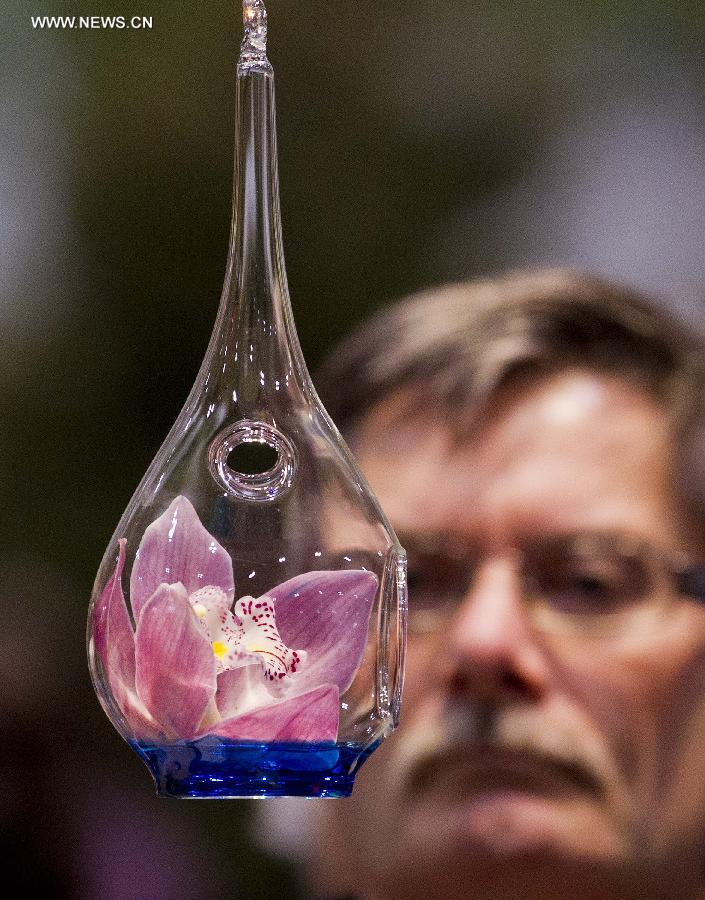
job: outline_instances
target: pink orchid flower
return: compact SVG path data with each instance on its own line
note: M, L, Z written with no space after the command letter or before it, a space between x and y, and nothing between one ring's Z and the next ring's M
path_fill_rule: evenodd
M180 495L146 530L136 555L130 579L130 601L135 624L134 630L121 585L127 543L121 539L116 567L97 603L93 628L94 643L115 701L136 740L147 741L195 740L210 734L237 741L335 741L338 735L340 696L349 688L362 659L378 578L366 570L314 571L292 578L259 598L241 597L232 607L235 596L232 560L223 547L205 530L189 500Z

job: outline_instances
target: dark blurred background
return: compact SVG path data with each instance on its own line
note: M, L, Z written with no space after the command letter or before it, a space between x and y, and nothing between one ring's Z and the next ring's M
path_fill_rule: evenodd
M107 898L295 897L295 889L282 865L257 850L247 835L248 803L190 804L155 800L147 772L111 728L92 692L85 663L84 622L95 570L119 517L186 397L206 347L222 286L229 226L233 153L235 71L241 33L239 3L231 2L5 0L0 9L0 541L0 597L4 613L0 647L2 734L0 822L15 867L44 896ZM304 352L311 368L354 323L385 302L430 285L525 265L569 264L618 277L662 296L686 317L703 316L705 201L705 6L685 0L588 0L584 3L451 0L269 0L270 57L276 69L284 237L293 307ZM152 30L37 30L31 15L151 15Z

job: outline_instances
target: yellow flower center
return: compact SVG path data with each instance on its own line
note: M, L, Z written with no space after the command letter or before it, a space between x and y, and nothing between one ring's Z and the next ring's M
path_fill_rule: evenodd
M212 644L213 651L216 658L222 658L227 652L227 645L220 641L213 641Z

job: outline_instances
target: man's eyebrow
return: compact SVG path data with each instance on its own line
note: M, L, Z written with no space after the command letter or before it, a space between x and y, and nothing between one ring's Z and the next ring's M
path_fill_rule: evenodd
M631 528L607 527L575 527L565 528L561 527L557 529L548 528L540 531L535 534L525 534L519 533L516 537L516 543L531 543L535 541L570 542L584 540L598 540L607 544L620 542L630 545L636 549L652 545L649 536Z
M549 528L533 533L527 533L522 529L517 530L509 541L515 547L530 546L536 542L570 542L580 538L597 539L607 544L623 542L631 543L637 547L650 544L647 537L631 529L609 528L561 528L555 529ZM409 552L428 555L444 555L449 557L458 558L477 551L480 541L474 540L471 535L463 536L447 531L413 530L397 529L396 534L403 548Z
M415 549L434 549L443 544L444 535L440 532L418 531L402 530L396 529L396 533L400 542L405 549L412 547Z
M459 558L471 552L474 545L470 539L462 539L447 532L439 531L427 531L423 530L413 531L406 531L397 531L397 536L403 548L411 553L422 555L443 555L454 558Z

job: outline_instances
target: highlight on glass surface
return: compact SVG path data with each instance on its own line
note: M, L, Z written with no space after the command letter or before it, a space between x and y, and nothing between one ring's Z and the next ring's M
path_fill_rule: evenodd
M397 723L400 709L406 626L406 556L317 395L304 363L293 322L282 251L277 172L273 71L266 55L267 19L262 0L244 0L245 30L237 76L237 122L234 211L225 283L215 327L201 370L183 409L120 520L97 575L87 622L89 664L97 696L113 724L148 766L160 795L179 797L348 796L360 765Z

